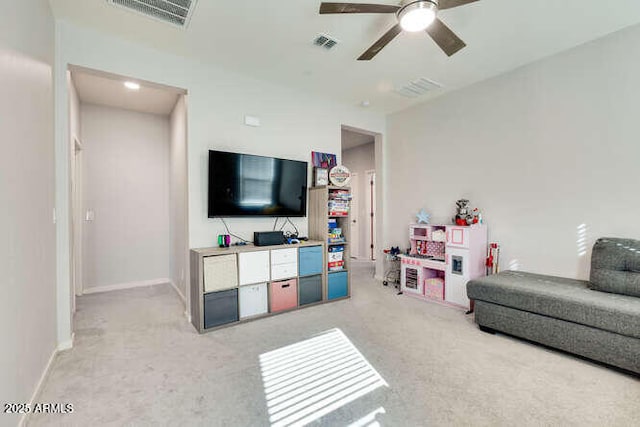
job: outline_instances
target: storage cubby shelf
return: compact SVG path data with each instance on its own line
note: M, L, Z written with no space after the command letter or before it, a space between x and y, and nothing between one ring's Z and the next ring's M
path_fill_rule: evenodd
M309 236L314 239L323 241L326 246L325 255L325 267L329 269L329 263L340 262L343 268L338 270L328 270L327 287L327 296L331 301L350 297L351 293L350 256L350 229L351 225L350 214L351 189L349 187L321 186L311 188L309 196ZM334 229L341 229L342 241L329 241L329 234L330 222L335 222ZM341 237L336 232L332 236ZM339 246L343 250L336 250ZM336 211L341 213L336 215Z
M329 302L328 276L326 260L327 246L325 242L310 240L299 244L267 246L258 247L253 245L237 246L226 248L206 248L192 249L190 255L191 278L190 303L191 322L200 333L245 322L259 320L270 316Z

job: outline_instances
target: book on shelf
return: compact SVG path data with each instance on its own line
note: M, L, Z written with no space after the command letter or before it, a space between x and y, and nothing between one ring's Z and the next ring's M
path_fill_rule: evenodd
M329 252L328 254L328 258L329 262L332 262L343 261L343 252Z
M328 267L329 271L336 271L343 270L344 268L344 260L340 260L342 261L333 261L328 263Z
M337 190L338 189L330 191L329 195L329 199L332 200L351 200L352 196L350 192L350 190L345 189L341 189Z
M338 227L336 219L330 219L328 222L328 243L336 243L344 241L344 237L342 233L342 228Z
M329 216L348 216L349 210L350 208L349 203L352 197L348 190L334 190L329 194L328 205Z

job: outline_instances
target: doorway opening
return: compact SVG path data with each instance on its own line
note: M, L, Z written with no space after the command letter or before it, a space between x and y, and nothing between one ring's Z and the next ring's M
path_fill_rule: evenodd
M351 213L351 257L359 260L376 261L378 248L376 243L378 231L378 221L376 189L375 183L376 169L376 147L380 142L381 135L375 133L347 126L342 126L342 163L352 172L351 189L352 198Z
M188 244L187 94L185 90L77 66L69 66L67 77L69 106L71 241L71 301L72 315L76 310L76 299L82 295L157 284L171 285L187 307Z

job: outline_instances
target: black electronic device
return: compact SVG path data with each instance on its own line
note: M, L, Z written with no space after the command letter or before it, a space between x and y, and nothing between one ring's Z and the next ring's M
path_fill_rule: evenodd
M263 246L280 245L285 244L286 240L282 231L267 231L263 232L254 232L254 246Z
M266 216L279 217L306 217L308 167L307 162L209 150L208 196L208 217Z

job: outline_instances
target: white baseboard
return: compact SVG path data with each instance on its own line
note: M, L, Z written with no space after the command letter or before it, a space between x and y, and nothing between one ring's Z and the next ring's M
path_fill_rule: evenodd
M58 352L58 349L54 349L47 363L35 388L31 398L29 402L29 406L32 407L37 402L42 390L42 388L49 374L52 365ZM28 420L30 415L29 413L26 413L21 416L18 426L21 427L25 426Z
M186 299L184 295L179 289L173 281L171 281L169 282L175 291L181 299L186 306Z
M132 282L110 285L90 287L86 287L83 291L83 294L92 294L112 291L135 288L140 287L144 287L157 285L171 283L171 280L167 278L160 278L156 279L136 282Z
M65 351L70 349L73 348L74 339L75 337L75 333L72 333L71 337L69 340L59 343L57 349L58 352Z
M187 303L186 299L184 295L179 289L173 281L170 282L170 283L175 291L181 299L185 307L184 317L189 321L187 322L191 323L191 315L189 309L189 307L187 307Z

